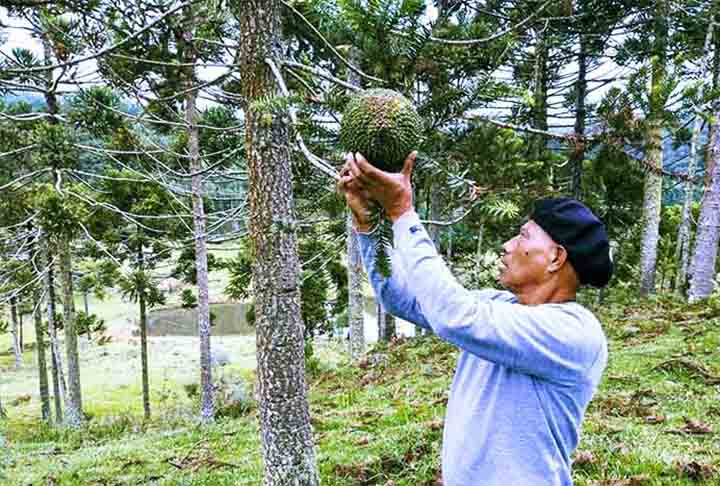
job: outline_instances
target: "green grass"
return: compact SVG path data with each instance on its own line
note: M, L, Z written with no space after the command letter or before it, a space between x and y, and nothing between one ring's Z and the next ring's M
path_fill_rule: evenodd
M713 377L720 377L720 309L714 306L687 306L665 298L643 303L607 303L599 313L610 340L609 365L600 388L587 412L579 452L584 459L573 468L577 486L664 485L680 486L720 484L720 387ZM35 404L8 407L11 416L0 427L9 444L0 460L5 478L0 484L24 485L35 484L82 485L101 484L220 485L260 485L262 473L256 410L237 418L223 418L210 427L202 428L194 420L197 405L189 400L174 381L168 380L153 392L154 419L144 423L141 418L138 386L130 385L98 393L88 390L86 404L92 418L84 430L77 432L52 429L38 423ZM381 358L353 368L319 350L324 365L309 380L311 411L323 484L335 486L387 485L404 486L434 486L438 477L443 418L457 351L434 338L402 340L388 347L378 346L371 353ZM699 421L696 428L710 427L712 434L688 434L686 420ZM661 417L654 424L648 417Z

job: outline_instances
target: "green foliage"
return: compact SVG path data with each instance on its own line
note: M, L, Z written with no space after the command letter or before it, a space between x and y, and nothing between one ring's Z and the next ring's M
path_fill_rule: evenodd
M80 92L70 98L68 118L76 127L84 130L95 136L107 137L113 135L118 128L124 125L124 120L119 97L110 87L98 86Z
M90 333L96 335L105 331L106 329L106 325L105 320L93 313L87 314L83 311L78 311L76 314L76 320L75 324L78 336Z
M387 250L392 247L393 239L392 223L388 220L382 207L376 204L372 204L370 210L370 216L372 231L374 235L375 264L380 275L388 278L392 273L391 260Z
M191 289L184 289L181 294L181 307L186 308L193 308L197 307L198 303L198 299L197 298Z
M39 185L35 194L34 203L38 211L37 223L46 234L58 239L62 238L73 239L81 233L80 222L86 222L91 218L88 209L82 202L63 193L59 193L52 185Z
M45 122L37 124L30 134L30 142L38 146L32 151L31 162L38 168L67 169L77 168L79 157L79 152L75 145L75 140L74 133L64 125Z
M196 260L195 245L189 245L183 248L177 259L171 275L173 277L194 285L197 285L197 275ZM217 259L213 253L207 253L207 263L208 273L223 267L225 265Z
M165 296L156 285L151 282L151 278L149 274L142 270L135 270L121 276L118 281L118 286L123 296L127 299L133 302L138 302L141 296L143 296L148 309L159 305L165 304Z

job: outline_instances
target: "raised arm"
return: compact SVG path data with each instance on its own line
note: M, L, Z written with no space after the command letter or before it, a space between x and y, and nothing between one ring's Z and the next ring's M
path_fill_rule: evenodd
M420 311L419 305L414 297L408 293L406 277L401 261L393 250L389 249L392 265L392 275L388 278L384 277L377 271L375 263L376 259L375 243L371 234L357 233L358 240L365 270L376 297L386 311L395 316L426 329L431 329L425 318Z
M522 372L560 383L571 383L585 378L588 370L597 359L604 359L606 354L604 338L599 324L589 312L577 304L551 304L528 306L512 302L511 294L504 292L487 292L484 299L469 291L458 283L434 248L432 241L414 211L408 211L396 221L393 227L396 245L395 254L402 262L406 284L405 292L415 298L421 314L439 337L480 357Z

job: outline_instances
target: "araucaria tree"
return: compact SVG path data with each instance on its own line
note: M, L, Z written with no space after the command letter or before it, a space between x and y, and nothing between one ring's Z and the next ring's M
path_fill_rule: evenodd
M313 486L319 484L305 380L303 326L300 310L300 272L297 249L292 183L290 141L290 118L286 107L281 103L266 103L282 95L275 76L282 53L279 0L251 0L237 3L240 27L240 47L239 66L245 107L246 153L250 179L250 234L254 250L253 281L255 301L257 344L257 368L261 434L264 465L264 483L268 486L292 485Z

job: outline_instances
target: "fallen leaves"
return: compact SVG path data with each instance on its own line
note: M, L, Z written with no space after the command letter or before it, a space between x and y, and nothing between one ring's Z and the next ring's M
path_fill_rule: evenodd
M694 420L684 417L685 423L682 428L676 429L671 429L666 431L667 433L682 434L700 435L709 434L713 433L712 429L709 425L698 420Z
M712 478L716 472L716 468L709 464L703 464L696 461L692 461L687 463L681 463L677 464L678 472L682 475L696 481L706 480Z
M660 424L665 422L667 418L663 415L659 414L655 415L650 415L645 417L645 423L653 425L656 424Z
M592 464L596 462L596 457L592 452L588 451L583 451L579 450L575 452L575 457L573 461L573 466L579 466L587 464Z
M598 481L592 482L593 486L645 486L650 484L650 478L647 474L642 474L627 478L617 479L609 479Z

